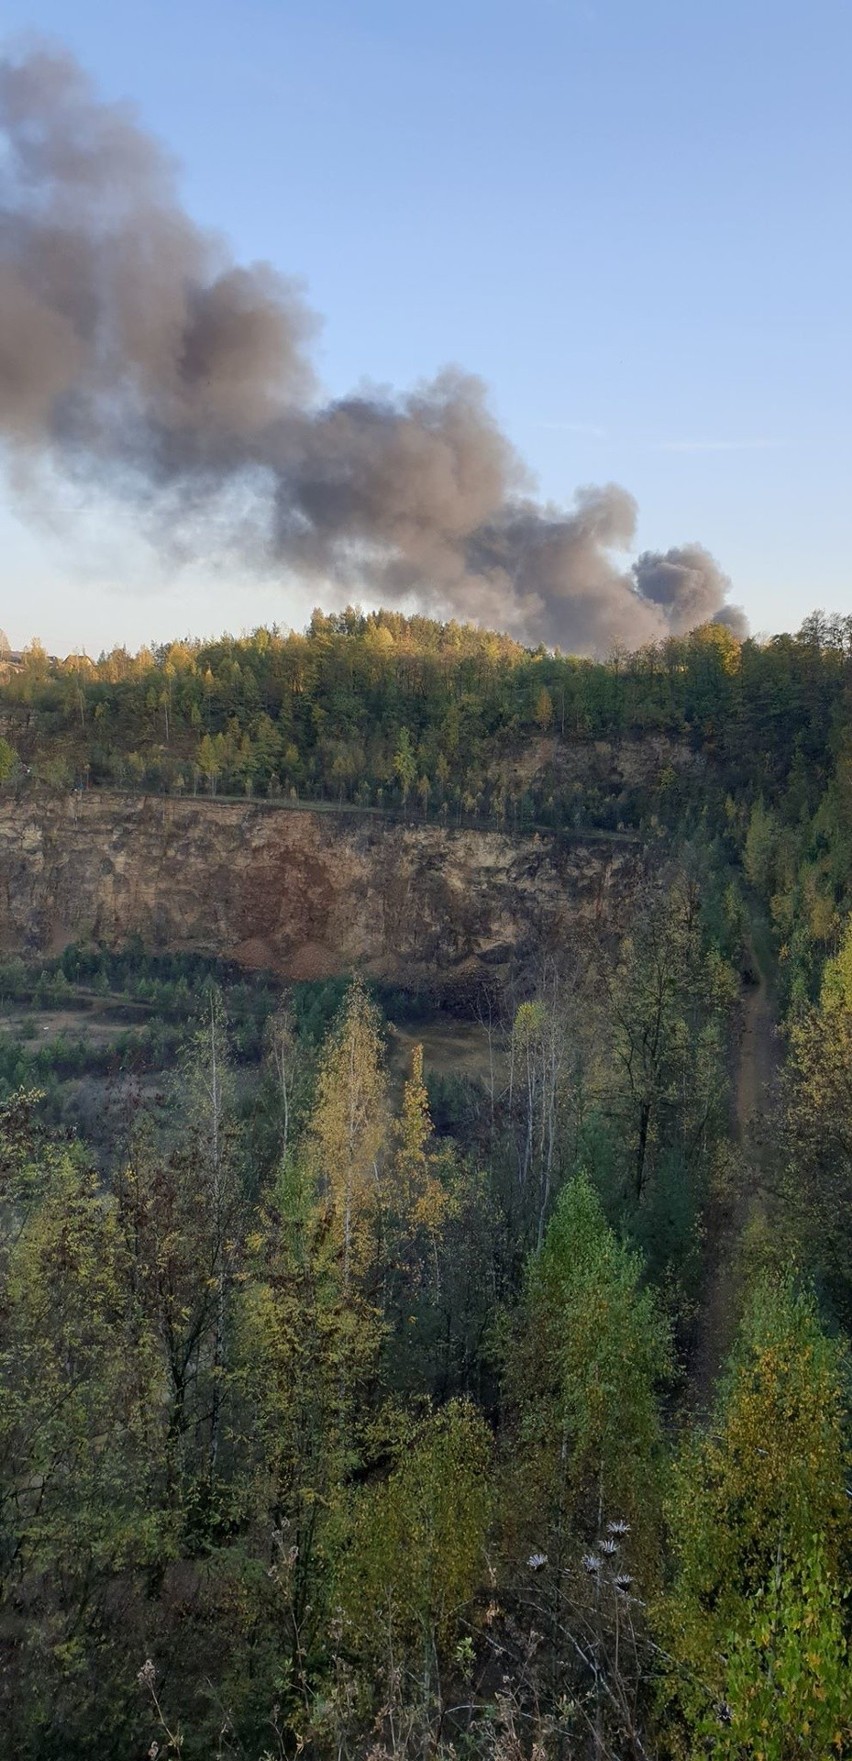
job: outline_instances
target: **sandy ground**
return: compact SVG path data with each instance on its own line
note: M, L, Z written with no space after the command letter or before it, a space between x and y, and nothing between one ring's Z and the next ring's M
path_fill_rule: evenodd
M458 1021L451 1018L442 1018L415 1023L404 1027L394 1026L390 1027L390 1061L394 1071L407 1072L414 1047L419 1044L423 1047L424 1069L440 1076L459 1076L488 1083L490 1070L488 1036L486 1029L477 1022ZM499 1068L499 1056L495 1045L494 1057L495 1071Z
M107 1044L129 1030L146 1024L150 1019L150 1011L146 1006L127 1003L117 1010L115 1002L106 1002L99 1008L97 1004L78 1007L70 1006L41 1009L12 1005L0 1015L0 1032L14 1036L26 1047L33 1049L45 1041L58 1038L81 1039L95 1045Z

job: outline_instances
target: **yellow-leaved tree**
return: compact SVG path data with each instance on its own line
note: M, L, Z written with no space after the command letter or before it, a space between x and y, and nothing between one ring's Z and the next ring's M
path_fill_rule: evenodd
M365 1435L372 1425L384 1328L380 1299L384 1276L383 1188L390 1124L379 1017L363 986L356 982L350 987L321 1052L312 1110L296 1146L289 1138L277 1183L265 1201L251 1235L237 1318L237 1379L241 1393L238 1442L249 1503L260 1526L273 1517L266 1595L272 1599L288 1673L287 1689L281 1691L282 1717L304 1704L309 1692L309 1674L326 1617L328 1529L362 1460ZM282 1015L272 1028L272 1052L284 1096L290 1097L295 1052L291 1023Z
M395 1127L395 1146L391 1169L392 1189L389 1196L399 1250L414 1250L407 1255L409 1279L417 1281L416 1251L425 1245L432 1268L436 1294L440 1291L440 1263L438 1250L445 1224L456 1205L453 1176L456 1171L451 1150L436 1146L423 1071L423 1048L418 1044L412 1051L410 1073L404 1087L401 1111Z
M339 1254L344 1292L348 1291L353 1278L362 1277L378 1258L383 1190L382 1167L389 1131L390 1117L378 1011L359 980L351 986L321 1056L314 1107L308 1130L306 1155L318 1197L326 1207L330 1246Z

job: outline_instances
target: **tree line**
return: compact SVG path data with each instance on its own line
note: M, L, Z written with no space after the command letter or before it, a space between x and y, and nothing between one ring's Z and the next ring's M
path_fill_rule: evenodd
M93 662L83 655L55 662L35 643L0 683L0 779L50 789L103 786L330 802L452 820L478 818L509 825L536 820L557 825L671 824L712 796L717 816L727 788L742 799L767 789L773 798L792 787L809 798L826 785L839 758L852 669L852 622L814 614L795 637L739 642L725 626L712 625L639 651L595 662L535 649L470 626L349 609L333 616L316 612L304 634L262 628L243 638L175 642L131 655L119 648ZM612 746L653 737L685 746L707 762L692 771L660 761L656 774L634 785L609 777L573 776L564 764L565 750L605 742Z

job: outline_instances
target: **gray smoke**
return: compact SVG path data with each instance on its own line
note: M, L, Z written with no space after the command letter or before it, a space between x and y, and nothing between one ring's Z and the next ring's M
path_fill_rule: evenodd
M665 610L673 634L681 634L698 625L712 621L723 623L741 637L747 634L747 621L740 607L725 603L732 582L721 571L711 554L700 543L671 548L664 553L643 552L632 568L638 589L644 597Z
M531 500L524 467L488 412L482 383L453 369L405 396L364 395L321 403L306 349L317 326L296 285L265 264L237 266L220 239L196 227L179 204L171 162L123 108L99 103L79 65L65 52L40 49L0 64L0 429L17 463L44 464L95 490L121 494L165 529L181 509L202 510L238 490L253 502L258 553L292 570L388 601L414 601L439 614L478 619L533 641L584 652L644 644L711 619L741 619L726 603L728 582L700 546L641 557L633 569L618 566L612 555L630 548L637 511L631 496L615 485L580 491L570 512Z

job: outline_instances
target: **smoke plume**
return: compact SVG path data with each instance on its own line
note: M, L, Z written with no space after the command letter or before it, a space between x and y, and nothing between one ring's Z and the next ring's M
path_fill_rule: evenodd
M0 431L17 466L47 465L97 492L118 493L163 528L187 509L200 511L233 492L250 500L258 557L383 601L414 602L438 614L477 619L537 642L583 652L643 644L714 618L738 626L741 615L725 603L729 583L698 545L642 556L632 569L613 560L630 548L636 528L636 503L617 485L581 490L571 511L531 500L526 470L489 413L481 381L452 369L403 396L363 395L322 403L307 352L317 323L296 285L267 264L237 265L222 240L196 226L179 204L171 161L125 109L100 103L77 62L63 52L40 49L0 63Z
M681 634L703 623L714 621L725 624L741 638L747 634L747 620L739 607L725 602L731 580L722 573L711 554L699 543L671 548L664 553L643 552L632 567L635 580L641 594L665 611L672 634Z

